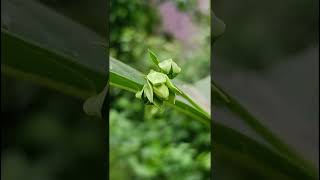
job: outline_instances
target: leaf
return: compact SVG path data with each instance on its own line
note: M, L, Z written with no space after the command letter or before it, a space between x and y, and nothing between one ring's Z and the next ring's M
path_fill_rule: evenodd
M31 80L32 81L78 97L87 97L101 91L105 86L107 79L107 75L106 71L108 66L104 47L94 45L95 42L103 42L106 40L80 25L60 15L36 1L10 0L3 0L1 4L3 8L1 13L2 17L1 25L2 27L1 31L2 55L2 64L1 71L6 74Z
M60 53L50 51L41 47L33 42L31 43L20 37L12 34L2 29L1 34L1 42L2 44L1 49L4 53L1 54L2 61L1 64L1 72L5 74L20 78L27 79L31 81L57 90L70 95L82 98L84 98L94 94L104 86L106 81L106 75L104 75L98 71L94 71L87 67L75 63L70 57L61 55Z
M156 54L149 49L148 50L150 58L155 65L158 65L160 62Z
M212 29L212 41L214 42L224 33L225 29L225 24L217 17L216 17L214 12L212 10L212 19L211 23Z
M293 162L297 164L307 171L308 175L309 176L317 177L316 170L309 162L305 160L299 155L294 151L278 137L274 134L267 128L247 110L239 103L220 88L216 84L212 82L212 86L211 90L215 100L221 102L232 112L238 116L244 121L258 134L269 143L273 146L276 151L278 151L279 155L286 157L288 160Z
M113 86L119 87L119 88L127 90L131 92L135 92L141 89L142 89L143 86L145 82L144 76L145 75L140 72L119 61L115 60L113 57L109 57L109 84Z
M107 118L106 115L108 110L107 103L108 89L108 85L107 85L102 92L97 95L91 97L86 100L84 104L83 108L86 114L93 116L95 116L105 119L103 118Z
M219 159L220 162L225 161L231 164L235 164L239 167L243 167L247 169L251 174L256 174L263 177L263 179L295 179L299 180L304 179L318 179L318 174L302 164L293 161L284 156L276 151L271 150L270 148L264 145L259 143L248 137L236 131L218 123L214 123L213 126L214 139L213 140L213 151L214 159ZM216 173L219 173L219 164L215 163L214 162L213 167Z
M153 98L154 100L153 95L153 89L150 83L147 81L147 84L144 85L144 92L149 101L149 102L153 103Z
M182 93L172 82L167 75L166 80L166 84L169 89L179 95L183 94Z

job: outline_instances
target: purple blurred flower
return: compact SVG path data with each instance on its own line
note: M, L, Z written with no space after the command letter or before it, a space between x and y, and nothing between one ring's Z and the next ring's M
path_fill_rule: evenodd
M197 29L192 22L191 18L187 14L182 12L178 10L174 4L170 2L166 2L160 5L160 12L162 20L164 31L169 33L171 34L177 39L187 44L191 43L192 37L197 33Z

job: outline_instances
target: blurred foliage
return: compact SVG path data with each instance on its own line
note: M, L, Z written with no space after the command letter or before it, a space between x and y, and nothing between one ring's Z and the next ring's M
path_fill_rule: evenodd
M95 0L37 0L44 4L48 6L58 12L89 28L97 33L102 37L105 37L107 32L106 30L108 23L106 23L106 17L107 1ZM95 42L98 43L102 43L100 42Z
M184 11L190 11L194 10L194 6L198 5L196 3L198 2L195 0L173 0L173 1L179 10Z
M110 42L109 41L110 48L110 55L127 63L132 63L141 59L145 53L146 47L150 46L154 46L157 44L163 44L162 39L156 38L149 40L148 36L156 29L152 28L159 22L159 18L154 8L147 1L143 1L111 0L110 2L109 24L111 28L109 34Z
M179 64L184 71L182 74L176 77L187 82L193 82L208 75L210 71L210 63L208 55L210 51L210 30L209 26L210 22L210 16L197 13L190 13L192 19L197 23L196 25L201 27L198 34L193 41L194 47L185 48L183 44L173 37L173 35L163 30L162 24L158 8L159 4L144 1L110 0L110 13L109 20L110 32L109 36L110 40L110 47L109 51L111 56L124 62L129 64L137 69L141 71L145 71L151 68L152 64L149 60L147 49L149 48L159 55L160 60L171 58ZM197 9L192 6L192 2L186 1L184 3L187 9Z
M210 133L206 127L202 124L192 120L178 112L167 109L163 114L158 112L158 109L145 105L139 101L137 101L129 94L124 94L120 91L114 90L112 95L116 98L110 111L110 169L111 179L130 179L134 178L143 179L188 179L192 180L201 179L210 179ZM117 94L122 94L119 96L114 96Z

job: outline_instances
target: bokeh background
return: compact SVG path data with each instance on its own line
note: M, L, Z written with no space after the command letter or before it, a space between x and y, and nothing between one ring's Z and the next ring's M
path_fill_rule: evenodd
M319 168L319 64L319 1L286 0L282 1L271 0L267 1L256 1L252 0L242 1L225 1L214 1L213 8L216 15L226 23L226 30L222 38L215 43L213 52L213 78L226 91L237 99L253 114L278 136L294 148L299 154ZM215 162L215 179L259 179L259 174L250 171L250 167L240 168L231 162L225 163ZM264 143L247 125L224 109L217 106L213 114L216 120L242 132Z
M199 180L210 179L210 156L211 145L210 136L210 130L203 124L169 108L162 113L143 104L140 100L136 99L133 93L129 93L115 88L111 88L110 95L111 100L109 129L110 133L110 179L165 179L174 180L178 179L191 180ZM154 68L148 54L147 49L149 48L157 54L161 60L172 58L182 68L182 72L176 78L192 84L207 78L207 91L210 91L209 81L210 77L210 15L209 10L210 4L209 0L201 1L147 1L111 0L109 21L110 31L110 55L119 60L145 73L149 72L150 68Z

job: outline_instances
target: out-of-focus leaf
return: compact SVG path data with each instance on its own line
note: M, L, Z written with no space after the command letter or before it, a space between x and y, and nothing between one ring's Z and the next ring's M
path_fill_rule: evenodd
M259 143L248 137L232 129L218 123L214 123L212 131L214 135L213 144L213 153L214 159L221 161L226 161L230 163L234 163L252 173L261 176L266 179L295 179L299 180L304 179L318 179L318 174L304 165L290 159L264 145ZM213 167L216 173L219 173L219 165L214 163Z
M316 171L314 167L310 163L306 161L302 158L285 143L278 137L274 134L267 128L265 126L240 104L236 100L230 96L216 85L216 84L212 82L212 86L211 90L214 98L218 101L223 103L230 111L234 113L238 116L244 121L258 134L265 140L272 145L278 154L283 157L288 159L286 160L297 165L301 168L301 171L307 173L304 175L309 176L314 178L318 176ZM263 156L263 154L260 155Z
M89 115L94 116L96 116L102 118L107 118L105 115L108 110L107 103L106 98L107 100L108 92L108 85L106 85L103 91L97 95L91 97L86 100L83 107L85 112Z
M41 4L40 2L32 0L28 1L18 0L3 0L1 3L1 36L3 37L1 41L2 55L2 65L1 69L3 73L25 78L30 79L44 85L46 85L70 94L76 94L76 96L86 97L102 90L106 83L108 63L104 47L95 44L101 43L107 40L97 35L88 29L70 20Z
M8 32L5 30L1 30L1 48L2 52L1 56L2 60L1 65L1 72L8 75L29 80L34 82L60 91L74 96L84 98L96 93L96 92L106 81L106 76L97 71L94 71L86 66L81 65L76 63L69 57L62 55L57 52L52 51L43 48L34 42L30 42L18 36Z
M212 19L211 24L212 28L212 32L211 37L212 35L212 41L214 42L224 33L225 29L225 25L222 20L221 20L217 17L216 17L214 12L212 10L212 17L211 17Z

